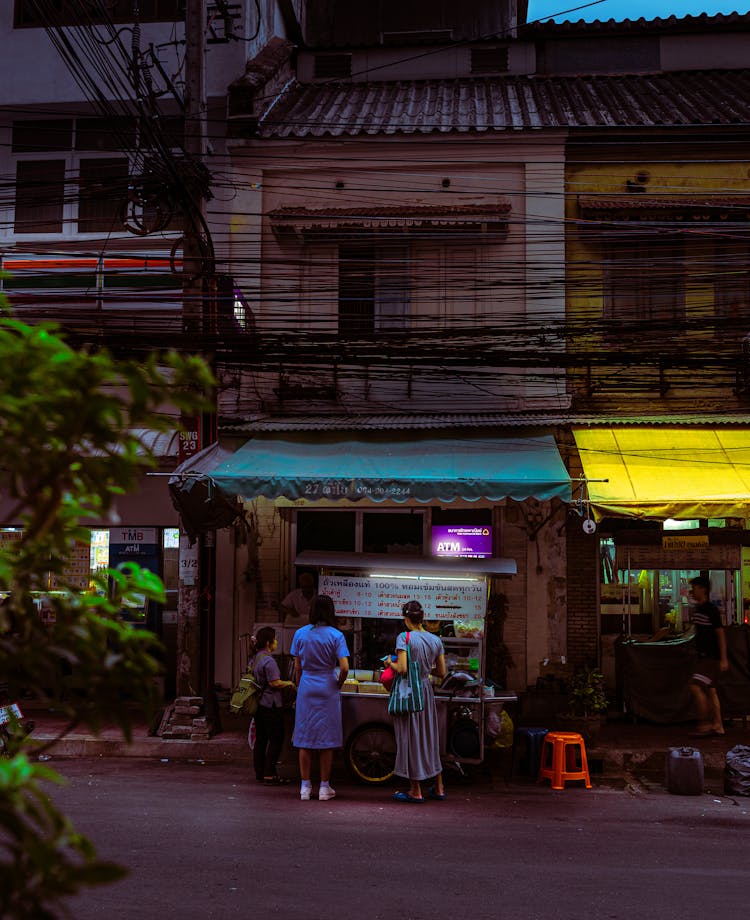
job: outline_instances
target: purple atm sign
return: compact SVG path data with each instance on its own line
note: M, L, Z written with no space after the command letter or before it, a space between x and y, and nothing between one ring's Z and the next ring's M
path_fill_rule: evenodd
M492 556L492 531L489 525L467 525L445 526L432 526L432 537L431 542L432 556L440 557L488 558Z

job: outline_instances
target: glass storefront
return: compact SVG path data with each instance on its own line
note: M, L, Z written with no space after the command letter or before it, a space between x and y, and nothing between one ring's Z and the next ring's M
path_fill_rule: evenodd
M615 528L600 538L600 626L602 635L651 636L663 631L680 634L690 623L689 581L699 575L708 576L711 582L711 601L720 609L726 625L747 622L750 608L750 546L744 546L748 533L733 522L730 528L725 520L707 521L665 521L661 526L637 531L631 527L620 529Z

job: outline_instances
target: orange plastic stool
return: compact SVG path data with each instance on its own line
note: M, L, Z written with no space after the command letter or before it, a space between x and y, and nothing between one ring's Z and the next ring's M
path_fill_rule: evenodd
M566 781L584 780L586 789L591 788L584 738L580 734L571 732L548 732L544 738L537 782L541 782L545 779L551 779L551 789L562 790Z

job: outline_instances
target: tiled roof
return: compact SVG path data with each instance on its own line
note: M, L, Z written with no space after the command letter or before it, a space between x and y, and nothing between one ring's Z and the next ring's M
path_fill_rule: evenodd
M750 122L750 69L619 75L554 76L513 75L480 79L468 78L414 81L293 84L260 117L259 134L265 138L306 138L372 135L518 131L532 129L698 126L747 126Z
M512 206L507 202L499 201L491 205L425 206L407 205L403 206L355 208L308 208L284 207L271 211L268 215L275 232L280 236L287 231L293 231L298 233L315 232L325 233L377 228L384 230L402 228L468 228L474 226L492 227L498 230L507 231L507 218Z
M750 196L714 196L708 195L676 196L657 196L634 193L625 193L617 196L579 196L578 201L581 209L600 211L639 210L707 209L746 210L750 207Z
M750 14L733 12L732 13L711 15L705 13L695 16L656 18L652 19L598 20L592 22L567 20L562 22L544 21L537 21L520 26L518 30L519 38L534 38L557 35L590 37L592 33L597 34L646 33L655 34L670 33L736 31L738 26L750 27Z
M328 219L337 220L353 218L353 219L398 218L402 220L408 218L434 220L470 217L476 215L482 217L493 217L510 212L511 206L507 201L491 205L470 205L442 206L424 205L384 206L349 208L330 208L282 207L268 213L271 219Z

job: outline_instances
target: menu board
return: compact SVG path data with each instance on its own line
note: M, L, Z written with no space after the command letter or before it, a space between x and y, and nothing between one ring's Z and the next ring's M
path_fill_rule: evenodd
M61 575L52 574L50 578L50 591L70 587L84 591L88 589L91 577L91 557L90 546L89 542L76 541L75 546L66 561Z
M22 530L18 529L2 529L0 532L0 550L9 550L13 544L19 542L23 536Z
M333 599L338 617L402 618L402 605L411 600L418 600L423 606L426 620L484 619L486 612L487 588L485 579L449 578L430 578L418 577L410 578L382 576L367 577L320 575L317 593L328 595Z

